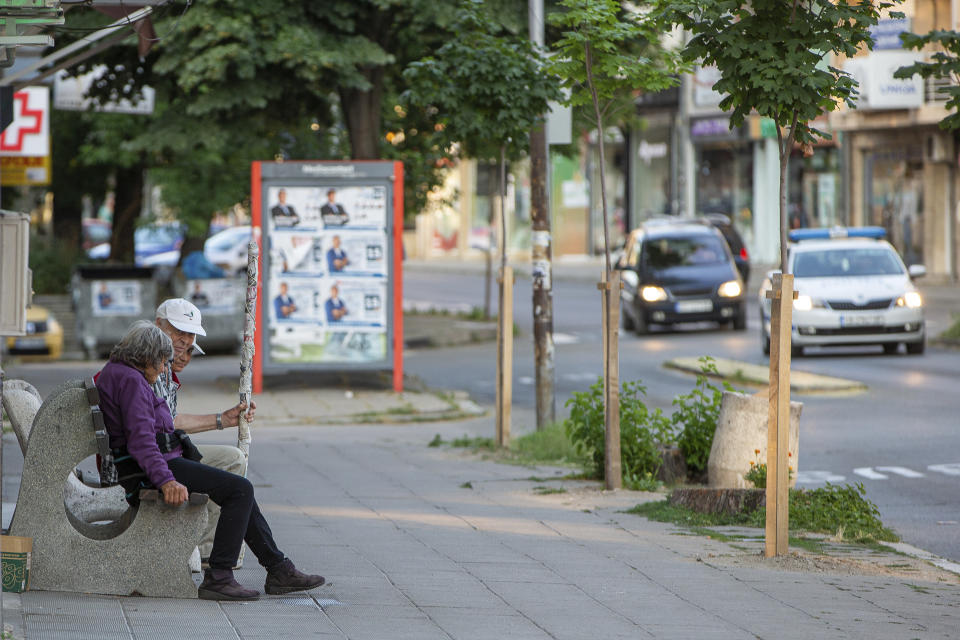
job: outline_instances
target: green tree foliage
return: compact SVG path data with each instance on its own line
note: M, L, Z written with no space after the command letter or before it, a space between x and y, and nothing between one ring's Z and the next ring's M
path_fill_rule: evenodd
M957 110L960 106L960 33L949 30L934 30L924 35L908 33L901 34L901 39L905 48L909 49L920 50L930 45L938 45L939 48L930 54L930 62L919 61L911 65L899 68L894 74L895 78L905 79L918 74L924 78L934 77L951 79L952 83L948 86L939 87L938 91L947 94L948 99L944 106L953 112L940 121L940 128L947 130L960 129L960 115Z
M461 144L462 155L480 159L499 160L503 149L507 159L518 159L527 153L529 131L548 109L549 101L561 99L558 80L544 71L545 57L527 38L506 33L484 10L481 0L466 0L460 3L461 12L452 29L456 36L445 43L435 54L410 64L402 76L409 86L403 96L406 101L436 114L437 128L443 131L447 140Z
M873 48L869 28L876 24L880 15L900 0L880 0L876 2L800 0L658 0L658 16L667 23L681 26L692 35L683 53L688 61L718 67L721 78L712 88L725 96L720 104L721 109L729 111L731 126L739 126L752 111L777 123L781 176L780 187L781 261L786 259L786 192L784 187L788 162L795 141L806 145L827 134L810 127L809 123L820 116L836 109L841 102L854 108L858 84L849 74L831 64L830 56L834 54L851 57L864 48ZM903 16L891 11L891 17Z

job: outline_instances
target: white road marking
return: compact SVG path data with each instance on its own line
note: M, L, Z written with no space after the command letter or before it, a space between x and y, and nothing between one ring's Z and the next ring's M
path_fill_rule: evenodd
M888 476L880 473L875 472L871 467L864 467L860 468L853 469L853 473L869 479L888 479Z
M876 467L877 470L895 474L909 478L920 478L924 477L924 473L917 472L907 468L896 466L882 466L880 467Z
M952 476L960 476L960 463L949 463L945 464L928 465L928 470L941 473Z
M835 474L828 471L813 470L815 471L799 471L797 474L797 484L817 484L829 482L834 483L842 482L846 479L845 476Z

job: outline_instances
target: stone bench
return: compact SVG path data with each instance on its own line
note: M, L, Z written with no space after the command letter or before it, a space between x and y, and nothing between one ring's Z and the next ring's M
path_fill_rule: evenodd
M77 478L76 465L97 453L96 426L99 416L98 395L91 381L72 380L55 389L30 417L39 395L23 381L8 381L4 386L4 404L25 455L18 501L9 533L33 538L31 589L120 595L195 598L198 592L187 563L206 525L206 494L192 494L187 503L176 508L165 505L157 490L142 490L139 508L128 507L121 487L103 488Z

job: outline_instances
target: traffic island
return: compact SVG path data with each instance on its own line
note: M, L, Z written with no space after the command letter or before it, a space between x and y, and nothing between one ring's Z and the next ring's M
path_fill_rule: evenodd
M869 388L863 382L806 372L791 369L790 376L791 393L815 395L828 394L846 395L866 392ZM706 373L709 377L723 380L734 385L748 385L762 387L769 385L769 365L761 365L724 358L715 358L716 373ZM664 367L696 375L703 375L702 364L697 357L681 357L664 362Z

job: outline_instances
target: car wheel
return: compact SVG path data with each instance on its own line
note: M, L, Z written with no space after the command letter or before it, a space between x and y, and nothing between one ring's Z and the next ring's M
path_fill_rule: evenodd
M761 312L761 342L762 350L763 354L769 356L770 352L770 336L766 331L764 319Z
M899 345L899 343L883 343L883 349L884 353L889 355L897 353Z
M925 340L920 340L922 341L911 343L906 343L906 350L908 354L915 355L919 355L924 353L925 347Z
M798 358L803 356L804 350L803 346L797 345L791 343L791 358Z
M738 308L732 324L735 331L742 331L746 330L747 323L746 320L746 312L745 303L742 303Z
M621 318L621 324L622 328L626 331L630 331L634 330L635 324L629 313L629 308L625 305L621 303L621 308L620 312Z

